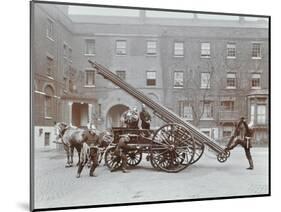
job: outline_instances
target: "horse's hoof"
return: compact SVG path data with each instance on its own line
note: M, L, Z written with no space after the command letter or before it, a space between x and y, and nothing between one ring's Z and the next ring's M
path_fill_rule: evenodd
M78 174L77 173L76 178L80 178L80 174Z
M65 167L66 168L68 168L72 166L70 164L66 164Z
M97 175L95 174L90 174L90 177L97 177Z

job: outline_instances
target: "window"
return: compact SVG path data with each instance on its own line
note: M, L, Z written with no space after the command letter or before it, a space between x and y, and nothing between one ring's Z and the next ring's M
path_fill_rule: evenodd
M85 71L86 77L86 86L94 86L95 84L95 71L93 70L87 70Z
M205 119L212 118L213 116L213 112L212 103L210 102L203 102L201 108L202 106L201 110L202 108L202 118Z
M208 73L201 73L201 88L204 89L209 89L210 87L210 73L206 72Z
M232 127L224 127L223 130L223 138L228 137L230 137L232 133L233 129Z
M52 58L48 56L47 57L47 75L51 76L53 73L53 58Z
M52 41L54 38L54 24L52 20L48 19L47 20L47 37L51 39Z
M93 39L87 39L85 41L86 43L86 47L85 52L86 50L85 54L88 55L94 55L95 53L95 40Z
M123 80L125 81L126 79L126 71L120 70L118 71L116 71L117 76Z
M252 58L255 59L260 59L261 57L261 43L252 43Z
M101 117L102 113L102 105L100 104L98 104L98 117Z
M183 71L175 71L174 74L174 87L177 88L182 88L183 86Z
M52 116L52 97L50 96L45 96L45 118L51 118Z
M126 55L126 50L127 42L124 40L120 40L116 41L116 54L119 55Z
M205 58L209 58L210 56L210 43L201 43L201 57Z
M72 48L69 48L68 51L68 57L71 62L72 59Z
M266 122L266 105L257 105L257 124L265 124Z
M45 94L44 111L45 118L52 118L53 112L53 101L54 91L52 87L48 85L49 86L46 86L44 90Z
M185 100L183 100L178 102L179 106L179 115L183 118L187 120L192 120L193 118L193 114L192 105L190 104L191 103Z
M236 88L236 74L234 73L228 73L227 76L226 83L227 81L227 86L225 87L230 88Z
M44 146L50 146L50 132L45 132L44 137Z
M157 42L155 41L147 41L147 47L146 54L149 55L156 55L157 53Z
M234 43L228 43L227 46L227 58L236 58L236 44Z
M63 46L63 56L66 57L67 57L67 44L64 43Z
M156 71L147 71L146 74L146 80L147 78L146 83L146 85L149 86L155 86L156 84Z
M174 56L184 56L184 42L175 42L174 45Z
M250 116L251 122L255 123L255 104L251 104L250 109Z
M253 89L257 89L261 88L261 84L260 80L261 76L260 74L253 74L252 77L251 82L251 86Z
M221 101L221 110L224 111L234 111L234 101Z

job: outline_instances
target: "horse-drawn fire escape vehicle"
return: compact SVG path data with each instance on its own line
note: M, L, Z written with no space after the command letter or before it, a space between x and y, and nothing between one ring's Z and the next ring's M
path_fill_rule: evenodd
M130 151L127 155L127 164L133 166L139 164L142 158L142 153L148 153L149 158L151 163L154 168L162 170L166 172L178 172L197 162L203 154L206 145L216 155L219 162L225 162L230 154L221 147L212 139L191 124L185 121L172 111L160 104L152 100L144 94L126 82L103 66L90 60L88 61L96 71L106 79L110 81L119 87L154 111L154 114L165 122L167 123L155 131L150 131L150 136L145 136L147 130L140 129L118 128L113 128L114 140L113 144L117 144L120 137L125 134L130 135L130 140L129 144L133 145L137 145L137 149ZM108 148L105 155L105 162L109 168L112 168L114 161L114 149L116 145ZM121 162L118 164L113 165L117 168L121 166Z

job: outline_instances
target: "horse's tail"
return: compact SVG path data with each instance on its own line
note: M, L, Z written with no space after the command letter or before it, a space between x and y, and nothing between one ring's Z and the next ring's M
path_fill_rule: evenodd
M88 144L84 142L83 141L81 152L81 160L84 164L86 162L90 154L90 148Z

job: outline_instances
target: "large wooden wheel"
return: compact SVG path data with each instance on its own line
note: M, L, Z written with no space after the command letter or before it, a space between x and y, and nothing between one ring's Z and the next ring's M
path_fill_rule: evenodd
M203 143L199 142L196 142L195 145L195 151L194 156L191 162L191 164L193 164L197 162L202 156L204 152L205 147Z
M105 163L107 167L111 170L115 170L121 167L122 161L120 156L116 154L115 153L116 146L111 146L113 147L110 147L106 150L105 155Z
M126 155L127 157L127 164L130 166L136 166L141 162L142 158L142 152L138 150L131 150L129 151L128 151Z
M167 124L163 126L156 131L152 140L152 143L150 151L151 163L153 167L157 166L161 170L168 172L178 172L184 169L190 165L193 159L195 151L195 146L193 138L191 134L188 129L181 125L174 123L170 123L172 124Z

